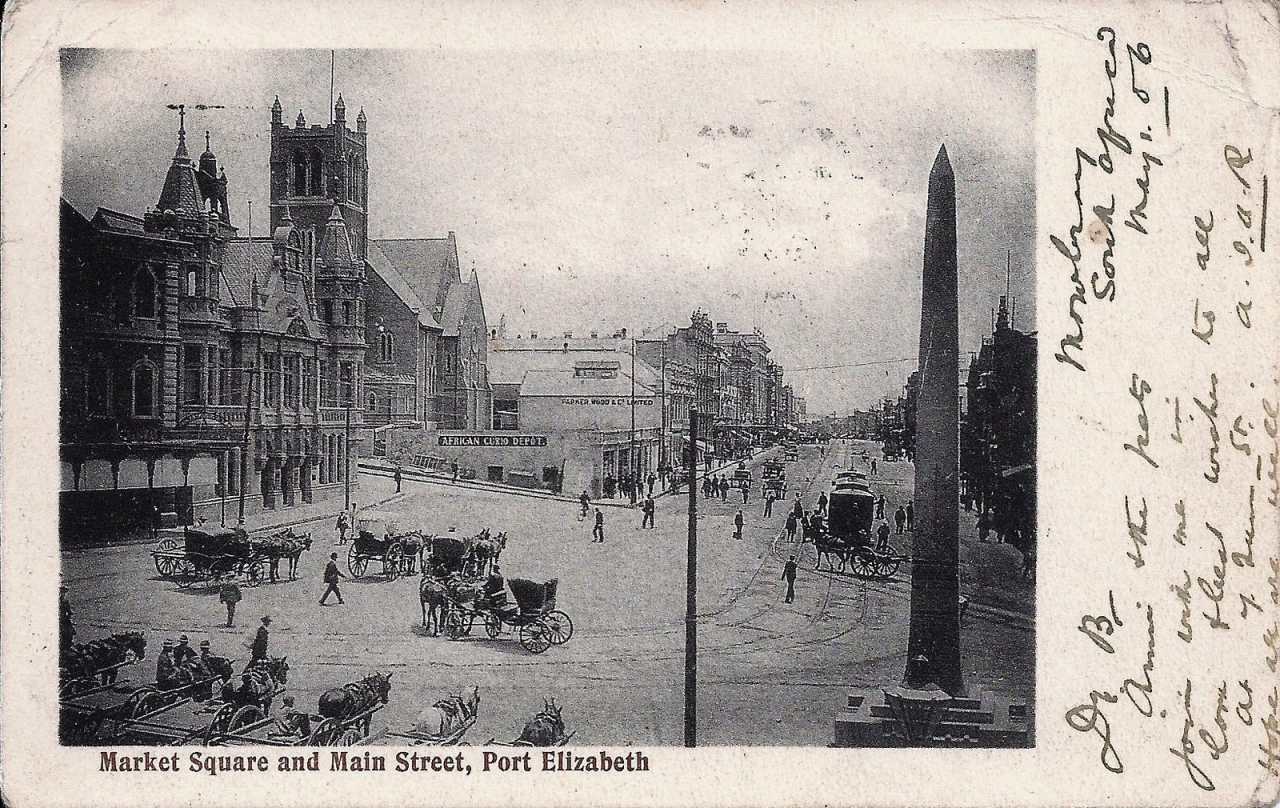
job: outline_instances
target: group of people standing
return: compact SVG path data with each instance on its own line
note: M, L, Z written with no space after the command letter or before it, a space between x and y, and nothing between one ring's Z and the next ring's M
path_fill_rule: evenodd
M620 496L634 501L645 496L652 497L656 486L659 482L659 476L651 471L646 477L642 476L623 475L615 478L612 474L606 476L603 481L603 496L610 499ZM664 478L667 470L663 466Z

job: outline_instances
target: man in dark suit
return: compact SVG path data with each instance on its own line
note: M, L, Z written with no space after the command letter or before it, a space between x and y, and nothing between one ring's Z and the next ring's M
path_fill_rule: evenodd
M270 616L264 616L253 640L250 649L250 659L246 667L247 668L253 665L256 661L267 658L269 637L268 633L268 629L272 621Z
M738 511L734 518L735 529L734 538L737 539L742 539L743 528L744 524L744 518L741 510Z
M597 542L604 543L604 518L601 510L598 506L595 511L595 520L592 533L593 539L593 543Z
M785 564L782 579L787 581L787 589L784 601L786 603L793 603L795 594L794 590L794 586L797 570L797 563L793 554Z
M345 577L340 571L337 564L337 553L331 553L329 562L326 566L323 578L327 586L325 591L319 601L319 605L326 605L327 598L331 593L337 596L339 605L345 603L338 587L339 578Z

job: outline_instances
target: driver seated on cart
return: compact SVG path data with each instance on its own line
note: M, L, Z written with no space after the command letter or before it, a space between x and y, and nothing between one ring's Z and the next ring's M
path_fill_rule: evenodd
M156 672L156 683L162 689L169 689L175 677L176 666L173 654L174 642L170 640L165 640L162 645L162 649L157 657Z
M482 592L481 605L486 608L499 613L509 611L515 607L509 606L506 592L505 579L496 565L486 579Z
M285 696L283 702L283 709L281 717L277 719L275 728L270 731L269 737L282 737L305 738L311 736L311 717L308 713L296 710L294 696Z

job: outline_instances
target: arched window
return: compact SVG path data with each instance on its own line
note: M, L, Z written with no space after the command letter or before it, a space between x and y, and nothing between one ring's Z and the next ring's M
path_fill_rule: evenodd
M156 415L157 393L157 375L155 371L155 365L149 360L144 358L135 363L132 369L132 414L136 417L152 417Z
M334 322L333 315L334 317L333 300L324 300L322 303L324 323L332 324Z
M367 400L368 402L368 409L372 412L376 412L376 405L377 401L376 394L370 393Z
M155 277L149 267L143 266L138 269L134 279L134 313L137 318L155 318L157 309L157 286Z
M389 363L394 361L393 352L393 338L392 334L388 332L384 332L379 336L380 362Z
M319 150L312 150L310 155L309 178L308 191L310 196L324 196L324 190L323 156Z
M292 188L294 195L301 196L306 195L308 184L307 180L308 176L308 155L303 151L299 150L293 154L293 183Z
M343 321L345 325L353 325L353 318L352 303L349 301L344 301L343 306Z

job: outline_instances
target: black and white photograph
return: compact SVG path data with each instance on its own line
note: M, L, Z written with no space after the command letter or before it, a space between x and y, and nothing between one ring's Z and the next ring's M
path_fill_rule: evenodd
M1021 747L1035 746L1037 388L1034 124L1037 55L1029 50L945 50L832 58L740 51L65 50L61 50L62 154L59 224L59 447L59 738L62 745L483 746L516 767L526 747L678 746ZM646 767L644 753L625 754L609 765Z

